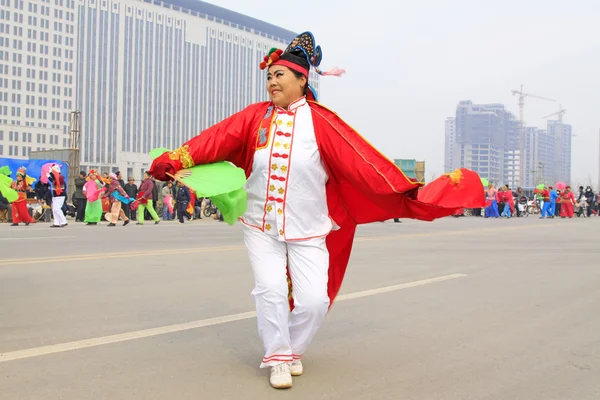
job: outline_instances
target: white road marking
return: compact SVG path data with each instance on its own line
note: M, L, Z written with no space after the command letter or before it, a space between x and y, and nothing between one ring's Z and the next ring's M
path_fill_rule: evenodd
M69 238L73 238L76 236L41 236L33 237L29 236L25 236L23 237L16 237L4 238L0 238L0 241L21 240L42 239L52 239L50 240Z
M142 330L64 343L3 353L0 353L0 363L53 354L67 351L76 350L132 340L145 338L200 328L224 324L237 321L249 319L256 317L256 311L246 312L213 318L177 324ZM336 303L342 301L366 297L389 292L455 279L468 276L467 274L458 273L411 282L341 295L336 298Z
M335 302L361 298L394 291L435 283L467 276L467 274L453 274L422 280L374 289L351 293L343 295L338 295Z

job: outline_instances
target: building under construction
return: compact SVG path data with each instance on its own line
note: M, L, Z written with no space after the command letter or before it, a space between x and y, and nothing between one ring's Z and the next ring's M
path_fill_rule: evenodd
M481 176L496 184L508 184L513 186L517 183L512 172L515 168L514 159L518 153L519 143L519 123L513 114L506 110L503 104L475 104L470 101L461 101L457 108L454 122L446 120L446 142L447 152L445 169L449 171L462 167L474 170ZM449 146L452 152L451 157L447 156L450 151Z
M457 108L455 117L446 119L445 145L446 150L444 167L447 171L462 167L471 169L497 186L507 184L511 187L534 187L541 183L552 185L560 181L569 183L571 175L571 149L572 127L562 122L563 109L544 118L557 117L557 120L549 120L545 129L523 126L521 122L501 104L474 104L470 101L461 101Z

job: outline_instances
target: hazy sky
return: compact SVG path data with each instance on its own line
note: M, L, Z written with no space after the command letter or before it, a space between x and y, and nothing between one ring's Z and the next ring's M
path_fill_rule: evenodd
M413 158L426 161L427 179L443 172L444 140L444 119L454 115L459 100L471 100L477 103L502 103L518 117L518 99L510 93L523 84L526 92L555 99L557 104L527 97L525 104L525 124L533 126L546 127L542 117L557 111L559 102L567 111L563 121L573 125L573 183L598 183L600 111L600 0L506 0L493 2L477 0L413 0L409 1L353 0L307 0L300 2L284 2L280 0L210 0L210 2L298 32L310 30L324 50L321 68L342 67L348 70L342 78L322 77L320 101L336 112L390 158Z

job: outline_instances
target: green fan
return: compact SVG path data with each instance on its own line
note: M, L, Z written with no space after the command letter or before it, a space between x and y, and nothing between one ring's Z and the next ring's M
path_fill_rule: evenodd
M482 185L486 188L489 186L489 182L488 179L484 178L481 178Z
M237 219L245 213L247 205L247 194L244 188L246 177L243 169L236 167L232 164L227 162L219 162L210 164L198 165L188 169L180 170L172 177L195 191L198 197L206 197L210 199L220 211L223 216L223 220L232 226ZM163 148L151 150L150 155L153 159L170 150Z
M9 203L15 202L18 198L18 193L10 187L12 180L10 177L2 174L0 174L0 193L6 198Z

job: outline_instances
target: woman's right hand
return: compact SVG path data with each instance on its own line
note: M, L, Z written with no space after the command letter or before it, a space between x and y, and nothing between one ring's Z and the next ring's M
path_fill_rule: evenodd
M167 174L174 175L178 171L182 169L182 163L178 160L174 160L169 157L169 152L166 152L154 160L149 171L149 174L156 179L160 181L167 182L174 179Z

